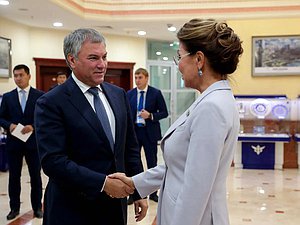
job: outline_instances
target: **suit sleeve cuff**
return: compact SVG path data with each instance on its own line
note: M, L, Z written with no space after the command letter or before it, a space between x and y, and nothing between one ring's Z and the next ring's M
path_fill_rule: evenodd
M150 113L149 118L151 120L153 120L153 115L154 114Z
M106 183L107 177L108 176L106 176L102 187L101 190L102 193L103 191Z

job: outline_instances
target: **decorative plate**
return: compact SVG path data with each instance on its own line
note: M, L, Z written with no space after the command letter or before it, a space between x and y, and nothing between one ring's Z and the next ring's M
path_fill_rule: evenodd
M257 117L265 117L271 112L271 108L270 101L266 100L267 99L258 98L251 102L250 106L250 110L251 114Z

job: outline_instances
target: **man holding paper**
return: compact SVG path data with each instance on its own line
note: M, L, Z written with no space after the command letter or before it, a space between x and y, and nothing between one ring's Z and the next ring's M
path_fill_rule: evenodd
M21 64L14 67L13 72L14 78L17 88L3 95L3 97L0 108L0 126L4 128L7 132L7 144L6 142L9 168L9 181L8 190L10 201L10 208L11 210L7 216L7 220L13 219L18 215L20 210L21 174L23 163L23 158L25 158L30 177L31 189L31 203L35 218L43 218L41 198L42 200L42 191L41 168L37 148L34 129L34 111L36 100L44 93L29 86L29 81L31 76L29 68L25 65Z

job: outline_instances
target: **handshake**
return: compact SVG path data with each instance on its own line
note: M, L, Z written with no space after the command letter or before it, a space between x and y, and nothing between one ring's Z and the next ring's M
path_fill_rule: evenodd
M116 173L108 175L105 184L104 189L103 189L107 195L108 195L112 198L124 198L134 193L135 187L132 178L128 177L123 173Z
M103 189L106 194L112 198L124 198L128 196L134 192L135 188L132 178L128 177L123 173L116 173L108 175ZM136 222L138 222L142 220L146 215L148 208L148 206L147 199L141 199L134 202L135 206L134 208L135 214L135 218Z

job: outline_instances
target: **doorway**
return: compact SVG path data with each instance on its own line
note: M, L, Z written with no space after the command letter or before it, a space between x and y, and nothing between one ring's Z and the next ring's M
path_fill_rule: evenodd
M184 83L185 82L181 79L181 75L176 65L171 61L147 60L147 68L149 72L150 76L150 85L159 89L160 89L163 95L169 112L169 116L160 122L163 135L173 122L174 123L177 118L196 100L197 96L197 92L193 89L185 88Z

